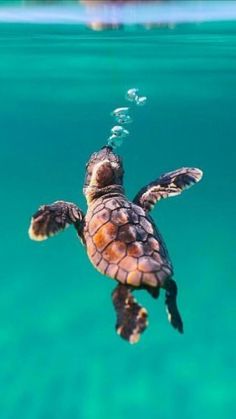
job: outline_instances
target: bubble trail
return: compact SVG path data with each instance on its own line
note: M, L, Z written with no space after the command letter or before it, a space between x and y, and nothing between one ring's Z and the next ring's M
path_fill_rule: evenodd
M129 135L129 131L123 128L122 124L123 125L127 124L132 122L132 119L130 115L130 108L125 106L114 109L111 113L111 116L114 116L115 122L119 124L112 127L110 136L107 141L108 145L114 148L121 146L123 143L123 139ZM130 88L126 93L125 97L128 101L133 103L135 105L140 106L144 106L147 101L147 96L139 96L139 89L135 88Z

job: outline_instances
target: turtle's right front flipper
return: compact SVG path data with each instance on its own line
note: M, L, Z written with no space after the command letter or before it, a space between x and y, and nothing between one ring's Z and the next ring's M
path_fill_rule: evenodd
M195 168L183 167L185 168L178 169L172 172L166 173L159 178L152 182L148 185L141 189L134 199L134 203L142 207L147 212L151 211L157 201L161 199L178 195L188 188L200 181L204 173L199 169Z
M40 241L45 240L63 230L72 223L80 235L82 223L84 218L84 214L82 212L75 204L67 202L61 201L57 201L50 205L44 205L39 208L37 212L33 215L30 226L29 231L29 235L32 240Z

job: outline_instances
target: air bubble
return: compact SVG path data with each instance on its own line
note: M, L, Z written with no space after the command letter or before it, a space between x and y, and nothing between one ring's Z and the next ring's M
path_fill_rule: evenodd
M138 106L143 106L145 105L147 101L147 97L145 96L141 97L138 97L135 101Z
M132 122L132 120L128 113L129 113L129 108L127 107L122 107L114 110L111 114L111 115L115 117L116 122L119 124L127 124Z
M123 139L124 138L118 137L115 135L111 135L108 139L108 145L114 148L119 147L123 144Z
M116 126L114 126L111 130L111 135L108 139L108 145L109 145L115 148L121 146L123 142L123 139L129 135L129 131L123 128L122 126L118 125Z
M129 109L129 107L119 107L121 108L116 108L112 113L111 115L117 117L118 117L122 115L128 115Z
M116 117L116 121L120 124L125 124L132 123L132 118L128 115L123 115L119 116L117 119Z
M131 102L135 102L137 100L138 96L138 94L139 90L137 88L133 88L128 90L126 95L126 99Z
M118 125L113 126L110 136L107 141L108 145L114 148L121 146L123 142L123 139L129 135L129 131L124 128L123 125L127 124L132 122L132 119L130 115L130 107L123 106L115 109L110 115L114 117L115 121ZM133 109L135 105L139 106L144 106L147 101L147 96L139 96L139 89L135 88L132 88L127 91L125 98L130 102L134 103Z
M111 134L116 136L117 137L123 138L127 136L128 134L129 136L129 131L123 128L122 126L118 125L119 126L114 126L111 130Z

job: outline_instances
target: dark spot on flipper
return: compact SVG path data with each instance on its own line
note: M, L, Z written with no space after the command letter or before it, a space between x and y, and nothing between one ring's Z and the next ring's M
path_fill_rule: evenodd
M148 324L147 319L147 313L146 309L140 306L134 298L131 292L131 288L120 284L117 288L113 291L112 296L113 303L117 314L117 318L116 329L118 334L124 339L132 343L138 342L140 335L146 328Z

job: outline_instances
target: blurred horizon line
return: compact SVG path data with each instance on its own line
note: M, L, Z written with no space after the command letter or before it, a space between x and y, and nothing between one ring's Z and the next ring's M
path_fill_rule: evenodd
M179 1L175 0L166 2L162 1L133 2L106 3L108 2L86 2L75 4L71 3L68 5L57 3L58 4L48 3L46 5L26 3L15 5L0 5L0 22L13 23L68 24L89 24L95 21L105 24L109 24L113 25L120 24L166 24L189 23L215 21L231 21L236 20L236 2L229 0L211 0L210 2L201 0Z

